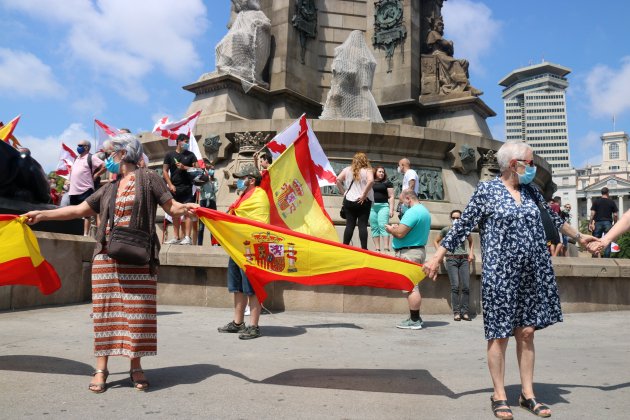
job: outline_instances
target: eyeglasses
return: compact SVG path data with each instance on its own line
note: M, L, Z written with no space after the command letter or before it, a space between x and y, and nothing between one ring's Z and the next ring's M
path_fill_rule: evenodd
M529 166L532 167L534 166L534 162L533 160L515 159L518 163L519 162L525 163L525 166Z

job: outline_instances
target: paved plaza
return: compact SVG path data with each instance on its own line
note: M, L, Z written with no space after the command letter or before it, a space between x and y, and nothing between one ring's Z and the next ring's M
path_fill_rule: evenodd
M425 329L418 331L400 330L393 327L402 317L390 315L290 312L262 315L261 322L263 337L249 341L240 341L236 335L218 333L216 328L231 319L232 310L178 306L160 306L158 320L159 356L145 359L143 364L152 387L147 394L133 390L128 379L126 358L111 358L108 391L98 396L86 390L93 367L90 304L0 313L0 418L121 418L330 419L493 419L489 406L491 384L486 365L482 319L458 323L443 315L425 316ZM536 389L540 399L552 406L554 419L628 418L630 407L630 355L629 312L565 314L565 322L537 333ZM510 401L515 403L520 389L513 343L508 347L507 380ZM514 407L515 419L534 419L534 415Z

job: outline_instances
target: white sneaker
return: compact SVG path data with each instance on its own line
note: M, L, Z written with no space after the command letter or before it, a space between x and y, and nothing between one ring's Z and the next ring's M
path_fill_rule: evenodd
M250 307L248 304L245 309L244 314L245 316L249 316L250 314Z
M190 237L186 236L181 240L182 241L178 243L181 245L192 245L192 241Z
M166 244L179 244L180 242L181 241L175 238L169 240L164 242Z

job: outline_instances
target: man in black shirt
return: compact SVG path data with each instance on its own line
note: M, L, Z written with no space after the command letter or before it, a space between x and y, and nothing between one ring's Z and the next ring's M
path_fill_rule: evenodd
M591 207L589 227L595 237L600 238L611 229L613 223L616 223L618 215L618 209L615 201L609 198L609 190L605 186L601 191L602 197L593 202ZM610 245L604 250L603 257L606 258L610 258Z
M192 181L188 175L187 170L197 166L196 156L188 150L190 140L188 135L180 134L177 138L176 150L168 152L165 156L163 164L163 176L168 186L169 190L173 193L175 200L181 203L191 203L195 201L192 192ZM185 235L180 232L181 218L173 218L174 238L166 242L168 244L192 245L191 237L192 225L190 218L184 215L184 227Z

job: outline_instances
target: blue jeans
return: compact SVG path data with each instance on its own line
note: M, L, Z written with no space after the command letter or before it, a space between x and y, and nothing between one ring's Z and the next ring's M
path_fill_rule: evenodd
M227 275L228 291L232 293L240 292L248 296L256 295L250 283L243 270L236 264L231 257L228 262Z
M451 297L453 312L455 314L466 314L469 310L469 282L470 278L469 269L469 263L467 258L452 258L446 257L445 263L451 286ZM461 296L460 293L460 284L461 286Z
M612 222L608 221L595 221L595 228L593 234L595 237L600 238L605 234L609 232L612 227ZM610 245L603 251L603 258L610 258L610 252L611 248Z

